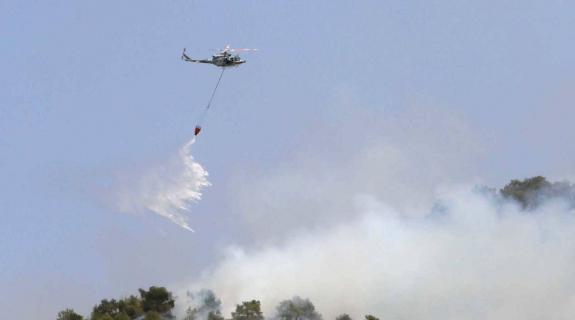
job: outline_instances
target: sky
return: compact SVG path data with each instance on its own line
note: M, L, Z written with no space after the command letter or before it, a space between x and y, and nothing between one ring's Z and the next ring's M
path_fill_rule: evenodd
M67 306L86 314L100 298L126 295L141 287L192 282L217 267L231 245L251 249L283 242L301 230L333 226L356 217L346 196L367 194L403 210L417 212L426 208L440 186L457 183L479 183L499 187L511 179L543 175L559 180L575 177L572 123L575 79L574 4L565 1L145 1L0 1L0 169L0 281L4 286L0 307L13 319L50 319ZM203 189L203 197L186 211L193 234L150 212L121 213L115 202L120 191L131 187L134 180L172 158L189 139L219 75L217 67L184 63L179 57L184 46L190 56L204 58L227 45L260 49L242 56L249 62L225 73L202 132L190 152L209 174L210 186Z

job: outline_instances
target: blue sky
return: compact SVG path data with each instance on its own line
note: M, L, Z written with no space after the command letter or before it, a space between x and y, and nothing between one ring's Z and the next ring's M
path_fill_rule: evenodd
M84 312L99 298L122 295L151 284L167 284L195 277L218 258L217 249L232 243L258 239L239 226L234 186L247 171L263 176L303 154L316 157L353 152L354 146L349 141L321 143L323 127L340 133L350 131L356 142L363 137L357 114L373 117L402 117L403 110L421 106L439 107L444 113L461 117L486 147L476 177L496 186L514 178L542 174L559 177L571 173L575 148L572 143L574 47L575 6L568 1L134 1L85 2L63 1L1 1L0 6L1 67L0 78L0 282L15 292L15 296L0 299L0 306L15 318L51 319L58 310L70 305ZM204 199L190 209L191 225L199 231L192 235L151 214L130 215L118 213L107 203L121 173L158 164L175 152L189 138L219 74L213 66L187 64L178 59L184 46L192 56L205 57L229 43L233 46L259 48L260 52L243 55L249 63L226 72L199 140L192 154L209 172L213 186L205 190Z

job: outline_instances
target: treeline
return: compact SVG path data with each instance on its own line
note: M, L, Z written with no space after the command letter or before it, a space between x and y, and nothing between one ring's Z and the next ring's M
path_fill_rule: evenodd
M132 295L122 299L103 300L93 307L90 317L86 318L71 309L60 311L56 320L153 320L176 319L173 313L175 305L172 293L163 287L150 287L148 290L139 289L139 296ZM226 320L220 311L221 303L210 290L203 290L195 294L187 293L194 307L188 307L184 316L178 319L183 320ZM276 307L276 312L272 318L279 320L322 320L321 314L316 311L315 307L311 301L296 296L291 299L282 301ZM228 320L265 320L261 307L260 300L251 300L238 304ZM340 314L335 320L352 320L348 314ZM372 315L366 315L364 320L380 320Z
M109 300L105 299L93 307L91 315L86 319L97 320L120 320L143 319L149 320L162 319L172 319L172 310L175 306L175 301L171 293L165 287L150 287L149 290L139 289L139 296L133 295L119 300L113 299ZM77 313L72 309L67 309L58 313L57 320L84 320L83 316Z

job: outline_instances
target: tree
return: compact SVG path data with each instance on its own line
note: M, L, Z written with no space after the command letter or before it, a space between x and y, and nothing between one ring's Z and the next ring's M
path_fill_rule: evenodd
M321 320L322 318L320 314L316 311L314 305L307 299L303 299L297 296L289 300L287 300L280 302L276 309L277 313L276 318L282 320Z
M161 315L171 316L171 311L174 307L175 303L171 293L167 289L163 287L157 287L151 286L148 291L141 289L139 289L140 294L142 302L142 308L144 312L154 311Z
M525 209L533 209L540 205L544 201L549 199L558 198L565 199L573 208L575 205L575 186L567 182L557 182L551 183L541 176L534 177L522 180L513 180L500 190L500 194L505 198L512 199L518 202Z
M118 302L118 310L123 314L127 315L129 319L135 319L144 314L142 303L142 299L132 295L123 299Z
M144 316L144 320L162 320L162 316L159 312L155 311L149 311L148 313L147 311L145 318Z
M91 316L91 320L113 320L115 316L119 313L119 307L118 302L114 299L109 300L103 299L100 303L93 308Z
M365 320L378 320L380 319L372 315L369 314L365 316Z
M203 289L194 295L192 294L189 295L193 298L199 299L199 303L198 310L201 312L211 312L209 311L215 312L220 310L221 306L221 302L215 295L211 290L207 290Z
M237 305L235 312L232 312L232 320L263 320L264 318L261 309L260 301L253 300L251 301L244 301L241 305Z
M515 200L521 204L523 208L531 208L535 207L538 203L538 195L541 191L550 187L551 185L544 177L540 176L529 178L521 181L519 180L513 180L509 183L502 189L500 191L503 197L508 198Z
M196 308L192 309L191 307L188 307L187 311L186 309L186 314L183 319L184 320L197 320L198 316L198 312Z
M82 316L78 314L72 309L66 309L64 310L59 312L58 315L57 320L83 320L83 316Z
M209 312L207 318L207 320L224 320L224 318L219 311L217 312ZM263 320L263 317L262 318Z
M187 296L190 301L194 307L189 307L186 312L185 320L216 320L223 319L220 312L221 302L215 295L211 290L207 290L203 289L195 293L187 292Z
M338 316L337 315L336 320L352 320L352 318L347 314L342 314Z
M120 312L114 316L113 320L128 320L135 319L131 317L124 312Z
M132 296L118 300L113 299L109 300L105 299L101 301L98 305L94 306L91 316L91 320L128 320L135 319L144 314L141 299L132 295Z
M194 309L189 308L186 310L186 314L183 319L184 320L225 320L219 311L213 312L215 311L212 311L208 312L207 315L198 312L198 309L194 308Z

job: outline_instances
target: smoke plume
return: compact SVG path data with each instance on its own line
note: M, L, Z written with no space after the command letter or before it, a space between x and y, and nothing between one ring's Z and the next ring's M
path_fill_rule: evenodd
M368 312L385 319L569 319L575 311L575 214L561 201L546 204L533 212L525 213L515 203L497 204L486 196L472 191L468 187L452 188L441 195L428 216L408 219L405 214L370 197L358 197L356 207L362 218L350 223L296 234L281 244L255 249L231 248L219 265L194 286L212 288L224 302L231 304L250 299L261 299L266 313L270 316L279 301L295 295L310 298L326 320L347 312L358 319Z
M148 210L168 219L186 230L193 231L188 222L187 212L191 204L201 199L202 189L210 185L207 179L208 173L191 155L191 148L196 139L192 139L180 148L177 156L165 164L147 172L139 177L136 182L131 183L129 189L125 188L120 194L118 204L120 210L126 212L136 212Z
M193 318L197 320L205 320L209 319L210 314L220 314L221 302L215 295L212 291L204 289L194 292L187 292L185 296L186 300L186 304L189 308L185 311L189 315L193 315Z
M224 314L229 314L237 302L260 299L266 317L273 317L279 302L297 296L310 299L326 320L346 312L357 320L369 313L384 319L569 319L575 312L575 211L561 199L547 200L529 212L511 200L496 199L489 193L476 190L478 149L475 145L482 143L457 119L416 111L406 116L364 126L360 134L372 138L350 137L353 152L336 153L337 147L329 149L327 138L307 147L301 156L274 171L245 179L237 197L241 210L239 219L250 231L252 241L228 247L220 261L206 271L200 279L182 286L181 292L210 287L222 301ZM333 131L326 130L325 136L334 135Z

